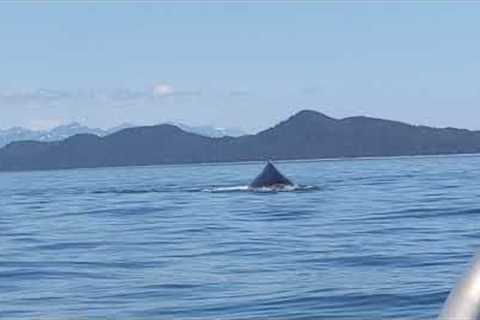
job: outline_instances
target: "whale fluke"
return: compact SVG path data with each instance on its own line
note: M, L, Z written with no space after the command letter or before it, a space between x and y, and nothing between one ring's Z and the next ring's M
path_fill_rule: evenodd
M270 161L268 161L262 172L253 180L249 186L251 188L272 187L276 187L291 186L294 184L290 180L281 174Z

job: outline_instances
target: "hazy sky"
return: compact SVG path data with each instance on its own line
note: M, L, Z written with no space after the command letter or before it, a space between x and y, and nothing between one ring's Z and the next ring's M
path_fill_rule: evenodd
M0 3L0 129L18 125L41 128L77 120L90 126L109 127L123 122L138 123L157 123L170 120L256 130L269 126L303 108L315 109L336 117L360 114L436 126L453 126L480 129L480 3L470 2L357 2L250 2L224 3L220 2L144 3L130 2L51 2Z

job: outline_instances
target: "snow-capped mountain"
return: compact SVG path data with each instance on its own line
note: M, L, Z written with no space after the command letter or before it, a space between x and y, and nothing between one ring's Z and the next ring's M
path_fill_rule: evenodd
M55 141L64 139L76 134L85 133L89 133L101 136L103 136L130 126L127 124L107 130L96 128L91 128L75 122L69 124L58 126L49 130L33 130L20 127L15 127L4 130L0 130L0 147L4 146L13 141L27 140L44 141Z
M11 142L24 140L47 141L53 141L62 140L76 134L88 133L100 136L104 136L120 130L135 126L127 123L108 129L92 128L82 125L78 122L74 122L69 124L58 126L49 130L33 130L20 127L15 127L3 130L0 129L0 147L3 147ZM239 136L245 134L239 129L216 128L209 126L191 126L180 123L176 123L170 122L170 124L177 126L185 131L211 137L234 136Z
M105 135L107 132L106 130L94 128L90 128L86 126L83 126L76 122L65 125L61 125L47 131L36 131L40 136L34 140L47 141L61 140L76 134L85 133L89 133L101 136Z
M242 130L235 128L222 128L210 126L204 125L206 126L192 126L188 125L178 122L167 122L166 124L174 125L185 131L198 134L205 136L212 137L220 137L229 136L236 137L246 134Z

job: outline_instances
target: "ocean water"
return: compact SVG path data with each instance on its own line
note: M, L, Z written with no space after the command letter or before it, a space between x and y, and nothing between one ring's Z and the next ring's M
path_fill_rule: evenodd
M438 157L358 160L278 162L277 166L287 176L303 186L286 192L249 192L243 188L263 167L262 163L137 167L6 173L0 173L0 319L434 319L450 289L469 263L480 242L480 156Z

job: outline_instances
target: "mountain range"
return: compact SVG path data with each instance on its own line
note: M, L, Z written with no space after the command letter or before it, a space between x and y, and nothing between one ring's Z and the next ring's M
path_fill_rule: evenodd
M65 139L76 134L88 133L100 136L104 136L114 132L131 126L132 125L124 124L107 130L96 128L91 128L80 124L76 122L55 127L49 130L35 130L19 127L12 127L14 128L0 130L0 148L12 142L25 140L46 141L56 141Z
M8 129L0 130L0 148L12 142L28 140L41 141L55 141L62 140L77 134L94 134L100 136L105 136L126 128L133 127L134 125L126 123L119 125L109 129L92 128L82 125L77 122L73 122L71 123L55 127L49 130L35 130L19 127L15 127ZM244 134L241 130L233 128L220 128L209 126L193 126L178 122L166 122L169 124L177 126L185 131L195 133L206 136L214 137L231 136L239 136Z
M121 166L171 164L244 161L257 160L281 160L350 157L361 157L476 153L480 152L480 131L450 128L435 128L361 116L336 119L315 111L303 110L273 127L252 135L245 135L237 137L209 137L185 131L176 126L169 124L128 128L103 136L92 134L78 134L62 140L53 142L25 141L13 142L0 149L0 170L5 171Z

